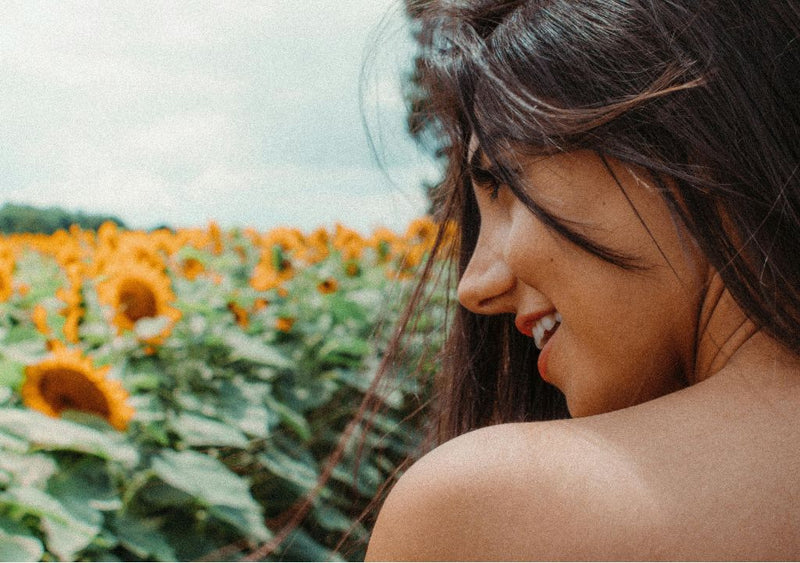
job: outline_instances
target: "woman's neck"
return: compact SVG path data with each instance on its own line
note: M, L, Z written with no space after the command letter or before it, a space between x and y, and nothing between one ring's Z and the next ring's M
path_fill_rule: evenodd
M688 377L690 385L704 380L720 372L737 356L744 353L750 354L755 348L764 345L766 338L754 323L745 315L723 283L718 274L713 273L702 302L698 320L694 368Z

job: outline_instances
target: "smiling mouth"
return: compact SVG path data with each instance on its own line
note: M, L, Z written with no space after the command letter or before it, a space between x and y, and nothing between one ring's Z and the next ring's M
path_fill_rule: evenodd
M543 349L547 342L557 330L562 322L562 318L560 313L554 312L538 319L535 324L531 327L531 334L534 340L535 345L539 350Z

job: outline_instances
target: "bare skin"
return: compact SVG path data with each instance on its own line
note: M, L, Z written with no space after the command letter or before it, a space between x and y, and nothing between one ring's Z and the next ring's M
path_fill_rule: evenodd
M576 221L648 265L647 274L622 272L548 235L518 200L503 193L489 200L476 191L482 222L478 246L458 290L462 305L480 314L515 313L556 309L564 319L552 339L548 375L565 394L573 420L499 425L472 432L445 443L411 467L392 491L380 513L367 554L368 560L691 560L797 559L800 555L800 457L795 453L800 435L800 358L783 348L748 321L715 274L670 221L657 194L638 185L636 174L619 170L629 201L590 156L565 156L531 165L530 176L541 201ZM632 203L647 226L630 212ZM574 279L575 271L590 277Z
M380 514L367 555L369 560L795 560L800 554L800 512L796 500L800 494L800 460L795 452L800 434L800 364L760 335L743 346L727 367L705 381L653 401L601 415L556 422L500 425L475 431L448 442L414 465L393 490Z

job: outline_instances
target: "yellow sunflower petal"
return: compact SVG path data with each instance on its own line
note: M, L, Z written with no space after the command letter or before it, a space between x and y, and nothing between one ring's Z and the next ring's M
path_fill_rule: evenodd
M8 300L11 296L13 292L13 275L12 277L13 264L4 263L0 263L0 302Z
M128 394L119 381L106 379L106 373L109 367L95 368L91 358L82 355L80 351L57 346L49 357L36 364L27 366L25 370L25 378L21 391L24 405L53 417L58 417L66 410L74 410L98 415L106 420L116 429L125 431L135 411L127 404Z
M124 263L107 272L106 278L98 284L98 297L102 303L113 308L113 322L120 332L132 329L137 321L144 318L165 317L171 319L160 336L166 336L171 332L172 324L181 317L180 311L173 306L175 299L169 277L161 271L152 269L138 263Z

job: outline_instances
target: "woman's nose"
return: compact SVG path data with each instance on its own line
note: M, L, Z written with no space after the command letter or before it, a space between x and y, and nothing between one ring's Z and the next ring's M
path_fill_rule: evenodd
M516 286L516 279L504 258L499 248L488 241L480 240L460 281L457 288L457 295L460 303L466 308L474 313L488 315L515 312L513 300Z

